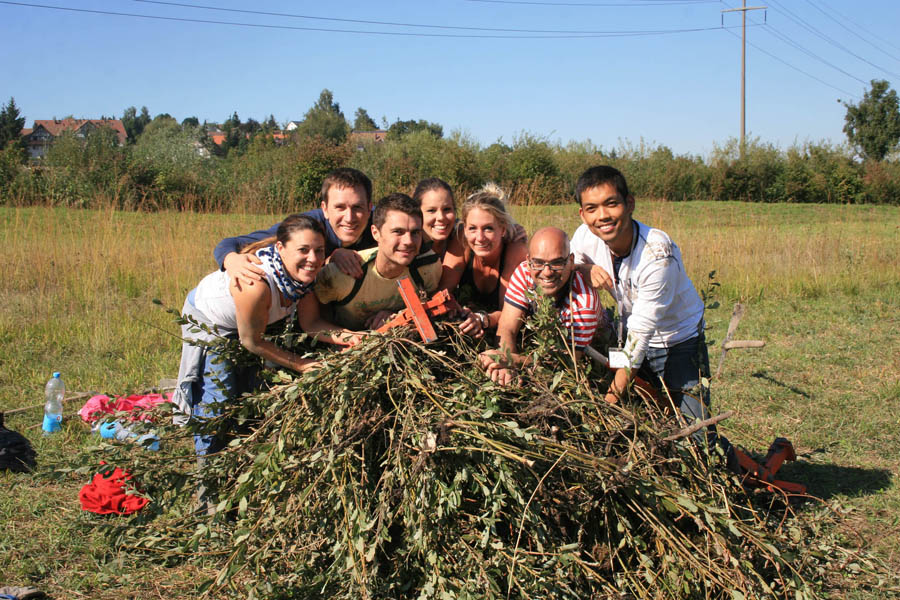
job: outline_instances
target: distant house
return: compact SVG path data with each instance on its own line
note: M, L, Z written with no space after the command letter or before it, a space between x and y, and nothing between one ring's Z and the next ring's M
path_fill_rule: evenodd
M225 133L218 124L205 122L203 125L205 127L207 138L217 146L222 144L225 139L226 135Z
M127 134L121 120L117 119L69 119L35 120L32 129L23 129L22 134L31 159L39 159L45 156L48 149L59 136L68 131L83 139L88 133L102 127L110 127L116 134L119 145L124 145L127 139Z
M276 145L282 145L287 137L286 133L276 130L267 133L259 132L259 135L265 135L271 137ZM215 145L220 146L225 140L227 136L226 132L218 131L216 132L208 131L207 136ZM250 134L244 134L245 139L250 139Z
M301 122L302 121L289 121L285 127L285 131L293 131L297 129Z
M226 138L226 134L223 132L213 132L208 132L208 136L213 143L218 146L222 144Z
M349 136L350 142L356 145L357 150L363 150L366 143L384 143L387 134L387 130L380 130L364 131L351 131Z

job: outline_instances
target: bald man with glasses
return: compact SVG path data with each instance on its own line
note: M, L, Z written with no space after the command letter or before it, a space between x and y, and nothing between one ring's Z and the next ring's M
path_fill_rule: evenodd
M517 336L526 319L534 312L534 302L529 297L529 291L550 297L554 300L562 326L567 333L567 340L579 358L590 343L603 315L598 294L576 269L567 234L554 226L538 230L529 241L528 257L515 270L509 281L497 330L500 348L483 352L480 356L480 362L493 381L505 386L514 381L516 369L526 366L528 358L517 351Z

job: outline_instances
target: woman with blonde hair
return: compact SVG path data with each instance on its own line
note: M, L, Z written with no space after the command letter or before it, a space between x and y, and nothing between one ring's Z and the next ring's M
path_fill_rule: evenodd
M464 203L461 210L464 251L460 257L448 253L445 257L442 277L439 287L450 290L461 304L474 312L479 318L483 329L494 329L497 325L509 279L516 268L528 256L525 242L517 237L517 226L506 208L504 191L496 184L488 183L480 190L469 196Z

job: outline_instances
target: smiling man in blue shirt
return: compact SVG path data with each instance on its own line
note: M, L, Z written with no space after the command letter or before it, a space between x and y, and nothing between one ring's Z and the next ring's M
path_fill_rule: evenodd
M320 195L321 207L302 214L321 222L326 232L326 254L329 263L334 263L344 272L353 277L362 276L361 259L357 251L375 247L376 243L371 231L372 217L371 195L372 191L372 181L361 171L350 168L338 168L329 173L323 182ZM278 224L268 229L222 240L214 249L215 261L239 284L251 285L263 279L264 275L253 254L240 254L240 249L249 244L275 235Z

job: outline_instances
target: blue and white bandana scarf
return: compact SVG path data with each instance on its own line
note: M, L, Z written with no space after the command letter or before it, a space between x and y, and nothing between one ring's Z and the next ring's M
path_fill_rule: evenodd
M263 262L263 267L272 274L277 288L288 300L297 301L310 292L313 286L312 284L307 284L294 280L286 271L282 260L274 245L257 250L256 254Z

